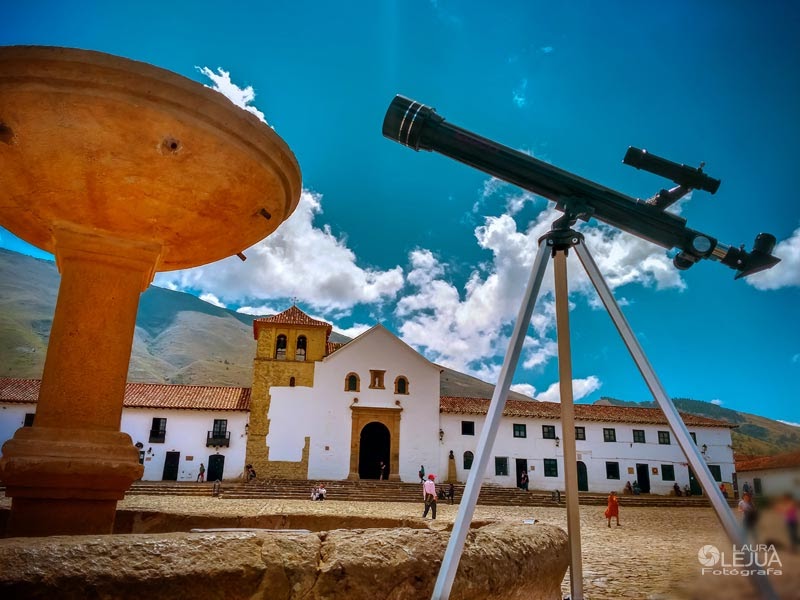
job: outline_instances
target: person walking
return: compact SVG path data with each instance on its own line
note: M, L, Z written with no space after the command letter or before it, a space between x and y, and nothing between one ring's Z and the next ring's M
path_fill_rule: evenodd
M451 482L448 487L448 489L447 496L449 500L449 504L453 505L454 501L455 491L454 484Z
M419 468L418 474L421 483L425 483L425 470L423 465L420 465L420 470Z
M750 493L744 493L738 505L738 510L742 515L742 524L744 531L745 538L751 540L755 543L757 538L756 533L756 525L758 518L758 513L754 502Z
M437 502L437 495L435 483L435 474L429 474L427 479L423 485L423 495L425 506L422 518L425 519L430 509L432 516L432 520L436 520Z
M204 480L205 468L203 463L200 463L198 476L197 479L198 482L203 482Z
M620 524L619 519L619 505L617 495L615 491L611 491L608 497L608 501L607 508L605 512L605 516L608 521L608 527L611 528L611 521L612 517L616 518L616 524L619 528Z
M794 554L800 544L800 538L798 535L798 507L791 493L786 493L778 505L778 511L782 514L787 531L790 551Z

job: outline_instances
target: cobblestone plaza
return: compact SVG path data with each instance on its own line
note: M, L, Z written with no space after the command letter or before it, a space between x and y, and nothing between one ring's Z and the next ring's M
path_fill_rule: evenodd
M725 536L711 508L658 508L626 507L622 498L620 512L621 526L608 528L602 506L581 506L581 526L585 598L589 600L624 598L731 599L757 598L746 577L702 575L697 552L708 543L726 552ZM118 508L213 515L314 514L403 518L419 518L422 513L422 504L397 503L278 500L240 500L193 497L128 495ZM782 575L772 577L773 585L783 600L800 598L800 554L789 554L779 516L765 509L761 522L760 543L775 542L782 564ZM534 519L566 528L565 509L553 507L507 507L478 505L475 520L497 519L519 521ZM440 503L437 521L426 521L433 528L445 527L455 519L458 506ZM569 595L568 575L562 586L564 597Z

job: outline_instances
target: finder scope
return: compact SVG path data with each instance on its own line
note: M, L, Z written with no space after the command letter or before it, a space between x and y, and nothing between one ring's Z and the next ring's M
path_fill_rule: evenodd
M720 180L712 178L702 172L702 167L695 168L682 164L676 163L652 154L647 151L633 147L629 147L623 159L623 163L636 168L645 170L664 177L687 188L707 191L713 194L717 191L720 185Z
M686 269L701 259L717 260L737 271L737 279L774 266L781 260L771 255L776 239L770 234L759 234L752 251L726 246L713 237L686 227L686 219L663 210L664 206L633 198L448 123L432 108L398 94L389 105L383 124L383 136L416 150L435 151L555 202L557 209L565 213L571 221L594 218L663 247L680 250L673 262L678 269ZM698 189L715 193L721 182L709 177L700 169L678 164L631 147L624 161L632 166L645 169L673 180L686 190Z

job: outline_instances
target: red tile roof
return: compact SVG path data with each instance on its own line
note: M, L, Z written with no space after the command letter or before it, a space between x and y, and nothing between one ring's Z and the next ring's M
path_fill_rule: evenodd
M326 344L326 356L331 354L346 344L347 343L342 343L332 342L328 341Z
M174 385L135 383L127 383L125 392L124 407L129 408L163 408L205 410L249 411L251 388L208 386Z
M759 457L746 460L736 461L736 472L763 470L796 468L800 467L800 451L795 452L786 453L773 456Z
M123 405L126 408L146 408L226 411L250 411L250 388L233 387L127 383ZM39 394L40 380L28 379L0 378L0 402L13 403L37 403Z
M40 384L40 380L36 379L26 379L6 378L0 378L0 401L8 403L36 403L38 399Z
M659 408L644 408L575 404L575 419L579 421L618 422L636 424L648 424L667 425L667 420ZM504 416L535 418L553 420L561 420L560 404L556 403L515 400L508 400L503 412ZM443 396L440 400L440 412L460 414L486 414L490 403L490 399ZM686 426L699 427L737 427L731 423L684 413L680 414Z
M260 324L298 325L312 327L323 327L327 329L326 336L326 340L332 330L332 325L326 322L314 319L309 316L301 310L295 304L288 309L278 314L267 317L260 318L253 321L254 337L258 339L258 332Z

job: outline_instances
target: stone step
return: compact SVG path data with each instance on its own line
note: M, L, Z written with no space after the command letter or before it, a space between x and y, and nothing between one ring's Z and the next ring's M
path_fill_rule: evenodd
M326 485L328 498L344 501L399 502L421 502L420 484L385 481L336 481ZM226 499L310 499L310 491L318 482L299 480L263 481L250 483L236 482L222 482L219 496ZM558 504L553 500L550 491L523 491L518 489L487 485L482 488L478 500L478 504L516 506L554 506ZM212 495L214 484L190 482L135 482L128 494L199 496ZM643 495L639 496L621 496L623 506L678 507L706 507L710 505L705 497L678 498L671 496ZM579 504L603 506L608 502L606 494L580 493ZM456 503L463 497L464 484L455 485ZM565 495L561 494L561 504L565 503ZM735 500L729 500L730 505L735 506Z

